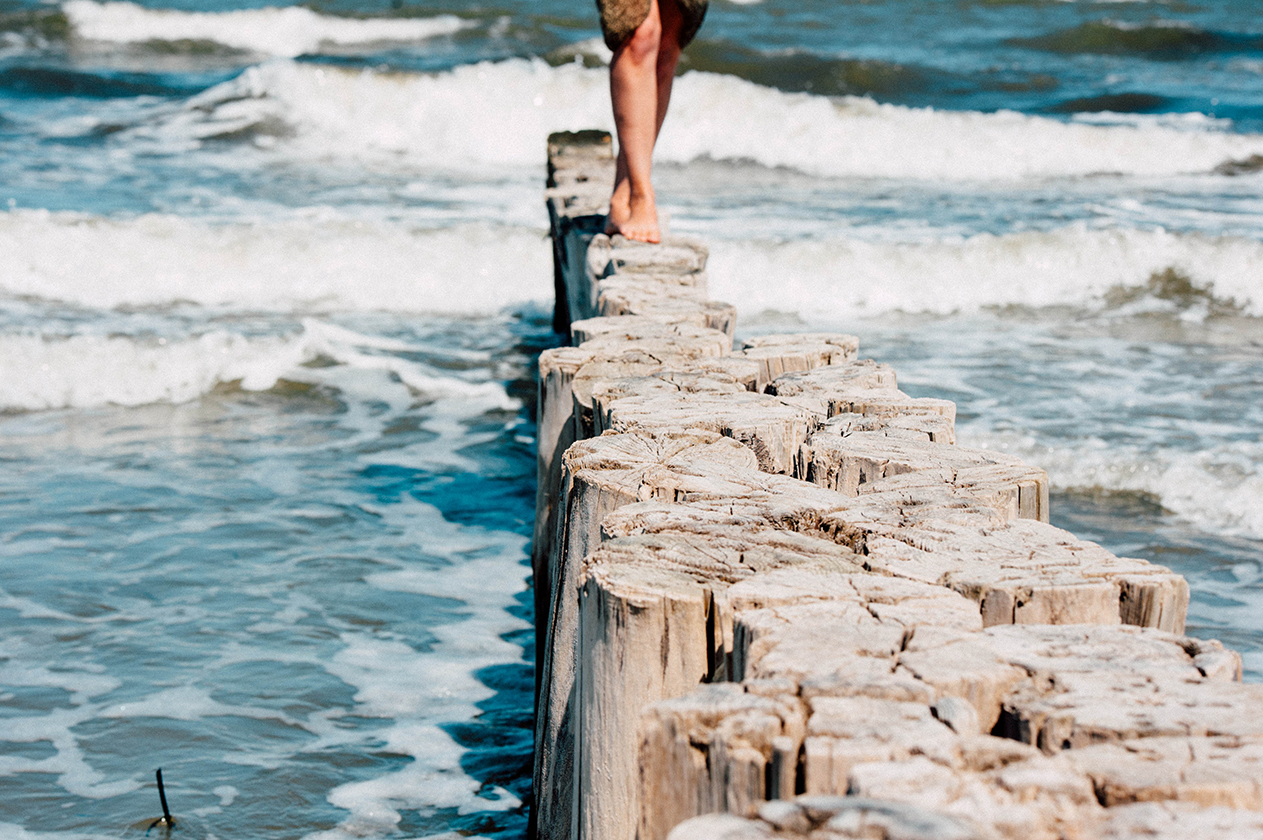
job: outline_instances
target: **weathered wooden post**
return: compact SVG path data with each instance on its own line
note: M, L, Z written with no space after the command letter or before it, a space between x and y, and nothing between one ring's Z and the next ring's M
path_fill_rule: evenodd
M903 394L890 367L858 358L858 339L833 333L734 339L735 309L707 299L706 248L692 239L667 238L660 246L629 242L600 233L612 166L608 134L582 131L550 138L548 193L557 289L556 327L574 342L541 356L537 515L533 556L538 643L534 832L550 840L897 837L921 840L959 838L1166 837L1181 840L1212 829L1263 837L1263 738L1263 688L1240 684L1241 658L1218 643L1182 637L1189 594L1184 578L1146 561L1122 558L1049 525L1048 476L1010 456L956 445L954 403Z

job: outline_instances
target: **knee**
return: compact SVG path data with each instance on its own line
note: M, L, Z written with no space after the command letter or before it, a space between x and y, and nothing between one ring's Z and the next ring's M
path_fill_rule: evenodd
M656 63L662 41L663 30L659 16L651 12L633 33L622 49L635 63L650 62Z

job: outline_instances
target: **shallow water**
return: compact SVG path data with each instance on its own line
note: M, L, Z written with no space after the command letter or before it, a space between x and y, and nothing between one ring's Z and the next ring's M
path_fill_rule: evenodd
M531 431L520 402L498 383L527 395L532 356L551 340L541 319L529 315L467 322L428 318L368 319L397 345L372 357L411 370L433 368L449 394L420 394L386 369L326 357L262 392L223 386L192 402L24 413L2 419L0 517L5 572L0 604L6 618L2 645L4 820L33 831L115 836L159 807L148 774L161 765L183 836L320 837L319 830L424 834L443 829L474 829L488 836L520 836L530 763L531 631L524 551L533 516Z
M530 626L526 537L532 512L531 358L549 343L550 259L541 200L544 143L551 130L610 127L604 48L586 1L339 0L280 8L270 0L0 1L0 696L0 836L44 840L141 836L132 824L158 814L152 771L162 765L182 837L522 837L529 794ZM1170 2L718 0L685 62L659 149L658 190L673 227L711 244L711 296L738 302L742 332L838 328L860 335L863 354L894 364L907 391L957 400L961 443L1011 451L1051 472L1054 521L1123 555L1145 557L1187 574L1194 590L1189 632L1221 638L1245 653L1248 679L1262 678L1263 423L1263 24L1243 0Z

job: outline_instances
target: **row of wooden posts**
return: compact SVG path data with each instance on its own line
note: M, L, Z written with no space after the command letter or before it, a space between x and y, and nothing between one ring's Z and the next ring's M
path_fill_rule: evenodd
M706 249L689 239L644 246L600 233L612 165L608 134L585 132L550 138L548 200L556 265L557 323L574 341L539 357L539 486L533 559L538 641L533 831L547 840L705 840L770 837L1011 838L1263 836L1263 687L1241 683L1241 658L1218 643L1182 636L1189 594L1184 578L1143 560L1122 558L1048 524L1048 475L1010 456L956 445L953 403L901 393L891 367L859 358L856 338L836 334L765 335L734 344L735 308L707 299Z

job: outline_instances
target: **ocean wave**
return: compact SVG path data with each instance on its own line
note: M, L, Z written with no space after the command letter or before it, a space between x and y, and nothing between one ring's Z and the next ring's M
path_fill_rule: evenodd
M283 379L340 386L339 369L354 369L361 380L374 371L388 388L391 381L427 398L461 403L467 413L517 407L497 382L472 382L445 375L424 364L384 350L404 348L313 319L305 319L301 331L287 336L249 336L222 328L177 339L89 334L54 336L27 333L0 337L0 411L31 411L111 405L133 406L163 402L177 404L197 399L228 383L253 392L274 389Z
M1170 269L1189 280L1190 289L1214 291L1164 303L1185 318L1214 314L1215 300L1250 315L1263 315L1258 266L1263 265L1263 243L1253 239L1116 228L1097 230L1077 223L1055 231L998 235L986 234L915 243L873 242L849 238L777 241L711 241L710 286L712 297L739 302L742 315L753 315L766 310L840 319L896 311L944 314L990 306L1078 306L1101 310L1128 305L1131 313L1163 291L1147 292L1152 277Z
M686 69L733 76L788 92L809 92L819 95L874 95L897 98L924 91L960 78L946 71L876 59L842 58L799 50L761 51L733 41L703 40L692 46L681 58L681 66Z
M50 97L69 97L110 98L122 97L188 95L191 91L186 87L176 86L156 75L136 73L110 73L35 66L14 66L0 70L0 89L20 94Z
M455 169L494 166L539 166L547 138L552 131L591 128L612 128L606 73L571 64L555 68L540 60L517 60L461 66L439 74L380 73L369 69L356 71L277 60L250 68L231 81L213 87L188 101L182 112L161 115L152 123L133 130L133 136L152 139L162 149L177 151L204 140L244 132L254 125L281 125L290 129L281 151L300 157L327 159L331 155L348 159L384 156L422 166Z
M50 42L65 40L69 30L68 22L59 9L37 8L0 11L0 56L7 57L23 53L29 50L47 47Z
M0 385L0 411L35 410L106 405L139 405L163 401L174 403L186 402L209 392L216 384L238 380L267 388L275 384L277 375L302 361L302 347L281 340L255 341L223 331L215 331L187 341L137 341L130 338L80 335L55 340L41 335L0 336L4 375Z
M882 104L866 98L848 97L839 100L805 94L788 94L728 77L701 73L684 76L677 85L680 95L672 101L674 126L666 128L659 147L666 158L685 161L701 157L751 160L769 166L783 166L809 173L829 176L934 179L950 181L1060 177L1098 174L1157 175L1208 171L1226 159L1247 156L1263 146L1263 136L1226 133L1202 116L1135 118L1123 125L1097 125L1003 112L956 112Z
M1183 60L1219 53L1252 51L1263 47L1263 36L1217 32L1174 21L1158 21L1146 24L1133 24L1107 19L1082 23L1075 27L1034 37L1010 39L1007 43L1050 52L1116 55L1137 55L1153 60Z
M1170 446L1146 447L1129 446L1094 438L1067 443L1050 438L986 431L966 427L961 430L961 442L971 446L1006 451L1047 470L1053 486L1057 489L1143 493L1159 500L1162 506L1208 533L1263 540L1263 446L1256 442L1227 442L1191 453Z
M443 314L485 314L528 301L543 299L551 293L550 251L540 229L474 224L419 231L399 223L317 219L274 222L258 221L219 225L172 215L150 215L132 219L107 219L76 214L21 210L0 214L0 292L106 309L124 306L161 306L181 301L250 310L311 312L319 311L378 310Z
M1087 112L1107 112L1115 114L1158 113L1172 101L1168 97L1142 92L1120 92L1068 99L1051 106L1045 110L1050 113L1079 114Z
M474 224L419 231L401 223L317 219L220 225L161 214L121 220L22 210L0 214L0 290L9 295L100 309L168 306L182 302L247 311L301 314L344 311L387 311L481 316L552 297L550 250L539 228ZM1131 313L1160 304L1187 318L1233 311L1263 317L1258 265L1263 265L1263 244L1256 239L1115 226L1101 229L1077 223L1051 231L967 236L925 230L912 242L874 240L844 235L786 239L727 239L709 235L711 295L739 303L744 318L769 310L843 318L898 310L947 313L991 306L1074 306ZM1168 269L1185 284L1152 285Z
M384 43L416 42L457 32L468 25L454 14L422 18L357 18L323 15L304 7L292 6L218 12L188 12L148 9L133 2L97 2L93 0L68 0L61 7L74 35L87 40L127 43L199 41L213 43L266 55L289 57L318 52L324 47Z
M1061 120L1009 112L955 112L882 104L866 98L787 93L724 75L690 71L676 81L670 118L657 147L658 160L683 163L698 159L742 160L824 176L964 180L1010 180L1099 174L1150 175L1209 172L1227 160L1263 153L1263 136L1226 132L1226 124L1197 114L1134 116L1107 121ZM606 73L574 64L552 67L539 60L516 60L460 66L449 72L417 75L344 70L279 61L257 66L189 101L186 109L142 129L170 148L262 124L285 124L294 132L282 145L293 154L310 156L384 154L438 167L537 166L549 132L612 127Z

